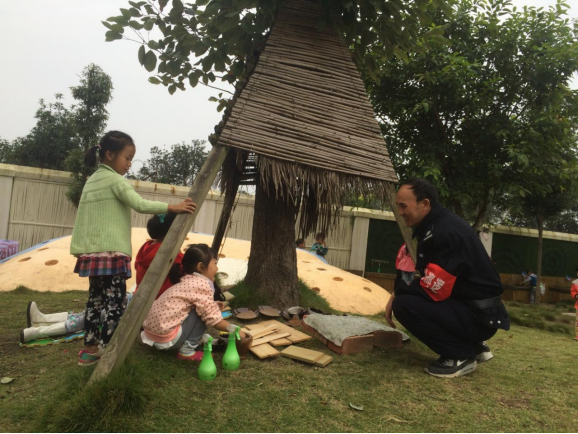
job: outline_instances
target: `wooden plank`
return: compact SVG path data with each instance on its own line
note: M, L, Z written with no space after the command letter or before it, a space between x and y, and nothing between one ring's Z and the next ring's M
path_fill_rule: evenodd
M282 356L298 360L307 363L314 364L322 359L326 355L318 351L311 350L299 347L293 345L280 352Z
M268 326L272 325L276 325L279 332L289 333L290 334L287 338L293 343L297 343L312 339L312 337L300 331L290 327L276 320L270 320L259 323L258 325Z
M254 338L252 339L257 339L270 334L275 333L277 332L277 328L275 326L271 326L263 328L254 329L249 326L247 326L243 331L250 334Z
M252 347L256 346L272 341L287 337L289 336L289 333L277 333L269 335L268 335L252 341Z
M263 344L256 347L251 347L250 350L252 353L256 355L259 359L263 359L271 357L275 357L279 355L281 353L271 346L272 345L267 344Z
M188 195L197 205L196 213L191 214L187 213L178 214L154 258L137 291L125 311L112 338L89 380L88 385L105 378L114 370L118 369L124 362L157 295L189 231L198 215L204 201L229 151L227 147L220 145L215 145L212 149L194 181Z
M323 357L316 362L315 361L315 366L321 367L325 367L326 366L333 361L333 357L328 355L324 355Z
M283 339L279 339L269 342L270 345L277 346L287 346L292 345L292 343L289 339L285 338L281 338Z

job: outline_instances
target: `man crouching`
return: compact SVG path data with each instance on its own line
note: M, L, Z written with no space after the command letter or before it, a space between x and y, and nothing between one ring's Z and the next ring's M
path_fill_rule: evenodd
M499 328L509 330L509 317L500 297L504 290L499 276L477 234L467 222L439 204L436 188L425 179L412 179L401 186L396 197L398 211L408 227L413 227L413 237L418 239L416 269L419 274L409 285L402 279L397 279L395 290L386 307L386 320L394 327L392 315L417 338L439 355L439 359L426 367L425 372L438 377L451 378L465 375L475 370L477 362L486 361L494 357L485 341L493 336Z

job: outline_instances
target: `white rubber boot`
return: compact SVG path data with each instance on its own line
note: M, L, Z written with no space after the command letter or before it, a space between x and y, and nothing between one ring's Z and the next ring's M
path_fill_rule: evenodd
M27 319L28 327L35 327L48 326L52 324L66 321L68 318L68 312L63 312L51 314L44 314L38 310L36 303L33 301L29 303L27 310Z
M64 321L59 323L55 323L48 326L34 327L28 328L21 330L20 337L20 342L25 343L38 338L54 336L62 336L67 334L65 325Z

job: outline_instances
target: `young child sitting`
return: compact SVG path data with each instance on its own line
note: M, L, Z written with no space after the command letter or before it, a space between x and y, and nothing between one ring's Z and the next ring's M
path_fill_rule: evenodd
M328 251L327 244L326 246L325 234L321 232L317 233L315 239L316 241L311 248L310 251L315 253L323 258L327 255Z
M298 238L295 243L296 243L296 247L300 249L305 249L305 242L303 238Z
M194 244L189 247L182 260L182 269L183 275L180 281L165 291L153 304L143 324L144 330L141 334L142 342L159 350L178 351L177 358L184 360L202 361L202 352L195 350L208 327L214 327L218 330L233 333L237 328L222 318L221 311L223 304L214 300L214 279L218 270L216 258L218 254L205 244ZM245 337L244 333L240 331L241 337Z
M147 232L152 239L145 242L140 248L135 260L136 280L136 284L140 285L145 275L160 247L163 240L167 234L177 214L168 212L170 213L155 215L148 220L147 225ZM178 282L182 274L181 269L181 262L183 258L183 254L179 252L176 257L173 266L158 293L156 298L158 299L167 289L173 285L173 282ZM135 293L138 289L138 285L135 291Z

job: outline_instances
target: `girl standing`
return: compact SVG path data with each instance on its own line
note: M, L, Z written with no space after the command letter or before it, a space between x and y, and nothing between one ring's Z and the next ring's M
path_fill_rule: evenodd
M124 177L130 168L136 149L134 142L130 136L118 131L110 131L103 136L99 143L88 150L85 156L85 164L93 167L100 161L97 171L86 181L79 205L72 236L70 253L78 258L74 271L81 277L89 277L89 295L86 307L84 328L85 334L84 338L85 348L80 351L78 363L82 366L93 364L99 360L98 350L108 344L125 308L126 279L131 277L131 209L144 214L150 214L194 212L196 205L188 198L176 205L169 205L165 203L145 200L138 195ZM101 311L104 311L102 329L99 330Z
M144 330L141 334L142 342L160 350L178 351L177 358L181 359L198 361L202 360L203 352L195 351L207 328L212 326L219 330L234 333L236 327L222 318L221 311L223 307L222 302L214 301L214 279L218 270L215 251L205 244L194 244L189 247L182 260L183 277L180 281L166 290L153 304L143 324ZM241 337L245 337L245 333L240 332Z

